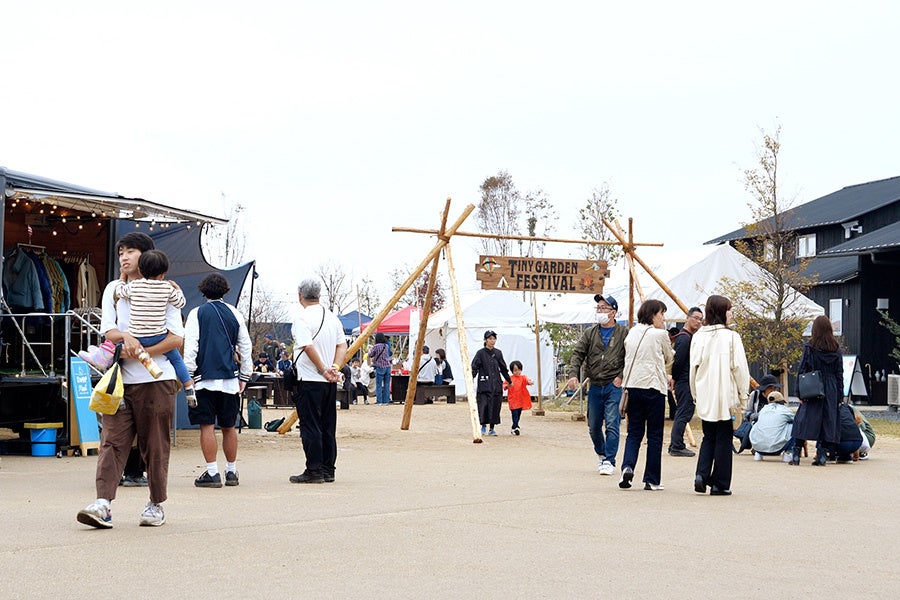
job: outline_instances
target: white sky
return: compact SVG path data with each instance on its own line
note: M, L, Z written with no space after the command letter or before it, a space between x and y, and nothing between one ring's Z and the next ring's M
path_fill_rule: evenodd
M800 204L849 185L899 175L896 145L900 135L897 33L900 5L889 2L489 2L272 2L163 2L144 3L79 1L10 2L3 5L0 50L3 78L0 166L208 213L223 213L222 196L250 207L247 256L258 260L259 282L290 297L298 279L329 258L379 283L383 302L390 294L386 273L399 264L417 265L434 242L425 236L390 232L392 226L437 228L446 197L452 197L451 223L468 203L478 204L480 182L502 169L509 172L521 193L542 187L559 211L556 237L576 237L577 212L594 188L607 181L625 217L634 217L636 241L664 242L665 248L640 251L640 255L668 279L711 251L703 242L737 228L749 215L740 169L753 168L761 129L771 132L782 123L781 190ZM473 289L478 240L460 237L451 244L462 289ZM575 247L554 247L546 256L568 257ZM471 216L463 230L477 229Z

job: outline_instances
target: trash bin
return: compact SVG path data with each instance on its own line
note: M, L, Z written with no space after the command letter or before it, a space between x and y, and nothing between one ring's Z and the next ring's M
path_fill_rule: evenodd
M248 427L251 429L262 429L262 407L256 399L250 399L247 407L248 417Z

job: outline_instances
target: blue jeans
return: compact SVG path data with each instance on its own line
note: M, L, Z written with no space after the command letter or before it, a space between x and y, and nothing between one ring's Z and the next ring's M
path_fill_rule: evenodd
M619 442L619 429L620 423L619 406L622 390L611 382L603 386L591 385L588 394L587 422L591 439L596 453L615 466ZM602 429L605 423L605 437Z
M178 380L183 383L191 381L191 377L181 354L177 348L169 351L164 354L175 370ZM169 332L154 336L146 336L136 338L141 344L145 348L162 342L167 336Z
M390 404L390 382L391 370L389 366L387 367L376 367L375 371L376 383L376 402L379 404Z

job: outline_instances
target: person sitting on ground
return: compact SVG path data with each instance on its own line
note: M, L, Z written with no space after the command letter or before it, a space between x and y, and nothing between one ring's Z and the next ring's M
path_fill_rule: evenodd
M757 419L758 413L770 403L769 397L773 392L782 390L782 386L778 382L777 378L771 374L767 374L760 379L757 389L751 393L744 414L744 418L754 423Z
M850 463L852 460L852 455L859 450L862 445L864 437L857 423L852 409L847 402L842 402L839 407L839 415L840 441L833 446L837 463Z
M876 435L874 429L871 424L857 408L851 405L850 407L854 414L857 423L863 435L863 440L862 445L858 451L858 460L867 460L869 452L874 445L876 439Z
M768 404L759 411L757 420L750 432L749 437L754 453L754 460L761 461L765 455L779 455L784 453L783 462L791 462L792 457L793 439L791 435L794 414L787 406L783 395L777 391L771 391L768 397Z

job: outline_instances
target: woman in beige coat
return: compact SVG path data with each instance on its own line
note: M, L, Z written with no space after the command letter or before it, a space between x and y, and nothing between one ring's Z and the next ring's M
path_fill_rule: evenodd
M671 381L671 370L674 354L665 325L666 304L658 300L650 299L641 304L637 314L638 322L630 331L625 340L625 356L623 386L628 392L627 414L628 418L627 435L622 463L622 476L618 486L624 490L631 487L640 448L645 432L647 437L647 451L643 479L645 490L664 490L661 480L661 460L667 390Z
M740 336L728 327L732 319L732 305L729 299L718 295L708 297L705 308L706 317L705 324L692 338L690 357L690 387L696 403L697 412L702 422L703 436L698 458L694 490L699 493L706 493L707 486L711 486L710 495L731 495L733 422L731 412L747 401L750 382L750 377L744 348Z

